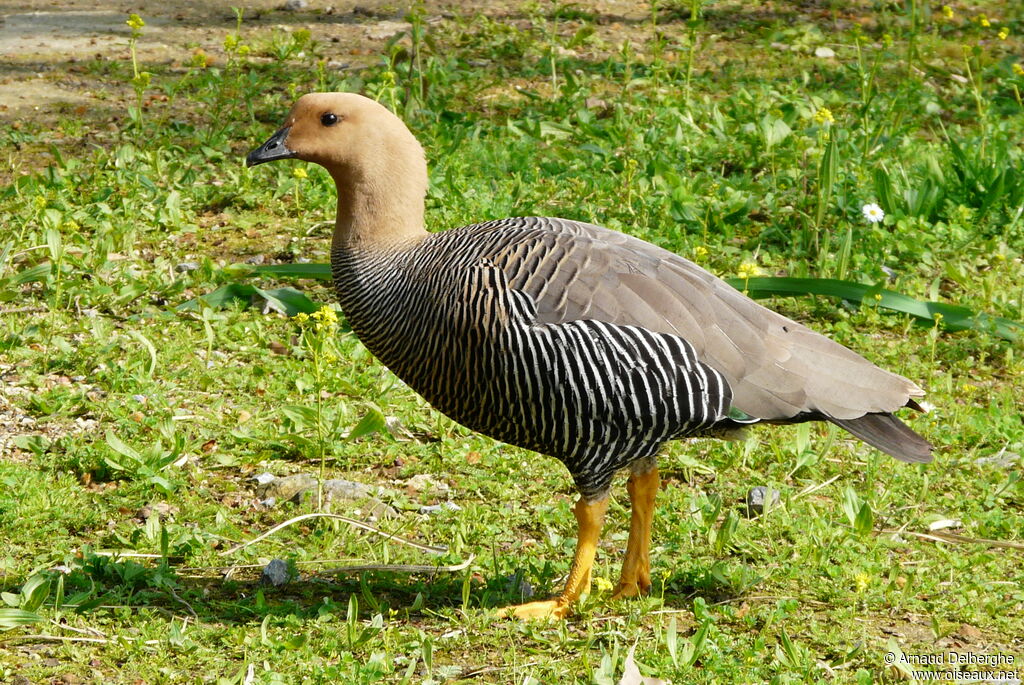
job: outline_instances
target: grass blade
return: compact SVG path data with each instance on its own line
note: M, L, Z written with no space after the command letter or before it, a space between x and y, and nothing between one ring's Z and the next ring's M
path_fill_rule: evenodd
M878 297L877 306L893 311L907 314L929 325L939 325L948 331L973 330L988 333L1007 340L1016 341L1024 330L1024 325L1012 320L975 311L963 306L930 301L922 301L882 287L835 279L794 278L788 277L754 277L747 279L726 279L732 286L745 291L749 296L758 299L776 296L790 296L819 295L839 298L858 303Z

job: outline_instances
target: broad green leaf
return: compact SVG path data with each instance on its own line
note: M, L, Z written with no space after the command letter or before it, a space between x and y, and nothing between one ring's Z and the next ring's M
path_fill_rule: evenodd
M317 421L317 417L316 410L309 407L294 405L285 405L280 407L281 413L293 423L297 429L301 430L315 425Z
M214 308L223 307L237 300L250 304L254 301L262 300L267 302L271 308L290 317L302 312L312 313L318 310L319 306L298 290L288 287L271 290L264 290L248 284L232 283L207 294L183 303L176 308L180 311L198 311L203 305Z
M855 527L857 518L863 502L852 487L848 487L844 490L843 497L842 507L851 527Z
M385 418L379 410L371 408L348 434L347 439L352 440L380 431L385 427Z
M280 289L268 290L256 289L257 294L267 301L272 308L290 317L302 312L309 314L321 308L301 292L293 288L285 287Z
M854 530L860 535L866 535L872 531L873 527L873 513L869 502L864 501L861 506L854 521Z
M133 460L138 463L142 463L142 456L134 449L119 439L112 431L108 430L105 436L105 440L108 446L114 451Z
M331 268L329 264L319 263L296 264L277 264L252 267L253 272L260 275L275 276L281 278L306 278L328 280L332 278Z
M51 272L51 263L47 261L25 270L19 273L14 277L13 281L15 285L19 285L41 281L45 281Z
M729 284L756 299L777 296L819 295L839 298L858 303L865 301L877 303L878 307L910 315L932 325L936 323L936 314L941 314L940 324L945 330L956 331L969 329L992 334L1004 339L1015 341L1024 331L1024 327L1021 323L1000 317L974 312L966 307L932 301L921 301L876 285L869 285L848 281L828 279L778 277L754 277L747 279L731 278L726 280Z
M47 575L38 574L29 578L25 583L21 591L21 608L27 611L34 611L42 605L50 593L51 580Z
M0 608L0 630L9 630L14 628L42 622L46 620L41 616L33 612L15 608Z

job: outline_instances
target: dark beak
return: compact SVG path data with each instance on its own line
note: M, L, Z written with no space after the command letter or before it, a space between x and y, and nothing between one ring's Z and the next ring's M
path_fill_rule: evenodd
M293 158L298 154L291 150L284 144L290 130L290 125L280 129L276 132L263 144L249 153L246 158L246 166L251 167L255 165L280 159Z

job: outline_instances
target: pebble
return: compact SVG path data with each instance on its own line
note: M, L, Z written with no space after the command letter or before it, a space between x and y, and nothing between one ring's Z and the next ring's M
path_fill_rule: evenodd
M297 11L305 9L308 5L307 0L287 0L281 9L288 11Z
M749 491L746 498L747 514L747 518L751 518L762 515L766 508L766 501L769 509L779 504L780 500L780 491L764 486L756 486Z
M199 270L200 268L200 264L196 262L184 262L178 264L174 267L174 271L178 273L186 273Z
M534 590L531 584L525 580L521 572L517 572L505 577L505 590L514 597L514 601L528 601L534 596Z
M317 479L311 474L298 474L277 478L267 472L253 478L257 483L257 494L261 499L261 504L268 507L274 506L277 502L298 501L307 496L316 496L317 488ZM367 501L362 510L370 518L391 518L399 516L397 511L377 498L381 490L358 482L341 479L330 479L323 482L323 490L326 501Z
M424 493L431 496L440 497L447 496L451 489L449 485L429 474L422 473L412 476L406 483L406 487L411 490Z
M274 587L280 587L288 583L289 579L289 571L287 563L280 559L273 559L263 568L259 582L262 585L270 585Z

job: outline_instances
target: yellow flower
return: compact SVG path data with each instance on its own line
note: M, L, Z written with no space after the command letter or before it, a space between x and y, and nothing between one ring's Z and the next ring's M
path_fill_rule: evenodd
M1000 40L1006 40L1010 33L1008 28L1004 26L999 31L997 35Z
M886 48L890 48L894 45L894 40L891 34L885 33L882 37L882 42Z
M145 26L145 23L138 14L133 13L130 14L128 19L125 23L134 31L132 32L137 32L141 30L141 28Z
M201 68L206 68L212 62L212 58L201 49L197 49L194 53L190 61L190 66Z
M835 120L834 117L830 109L824 107L817 110L814 116L814 121L820 125L834 124Z
M708 251L706 247L699 245L694 248L693 253L695 259L702 259L708 255Z
M955 15L953 9L948 5L944 5L942 8L942 13L945 18L949 20L953 19Z
M315 325L318 332L326 330L329 332L333 331L337 328L338 322L337 315L331 306L326 305L309 316L317 323Z
M979 25L986 28L992 26L990 21L985 14L981 14L977 16L976 20Z
M600 593L604 594L609 592L613 589L613 585L609 579L602 577L594 577L593 580L593 584L597 589Z
M225 38L223 44L226 51L233 51L237 47L238 43L238 38L233 34L228 34Z
M301 312L293 317L295 321L301 325L307 323L310 317L306 312Z
M71 232L75 232L80 229L80 225L76 221L72 219L65 222L63 226L66 231Z
M754 262L748 261L741 264L738 271L738 275L740 278L747 279L759 275L761 271L760 267Z
M294 177L300 179L306 179L308 176L306 169L302 167L296 167L293 172Z
M1002 253L995 253L993 258L997 261L1001 262L1006 260L1006 255Z
M243 44L238 47L238 51L237 51L240 56L245 56L249 54L251 50L248 45Z
M865 591L871 582L871 578L866 572L859 572L854 577L856 592L859 594Z
M968 395L972 394L978 390L978 387L970 383L963 383L961 386L961 390L963 394L967 394Z
M1024 76L1024 67L1019 63L1014 63L1012 69L1014 74L1018 76Z

